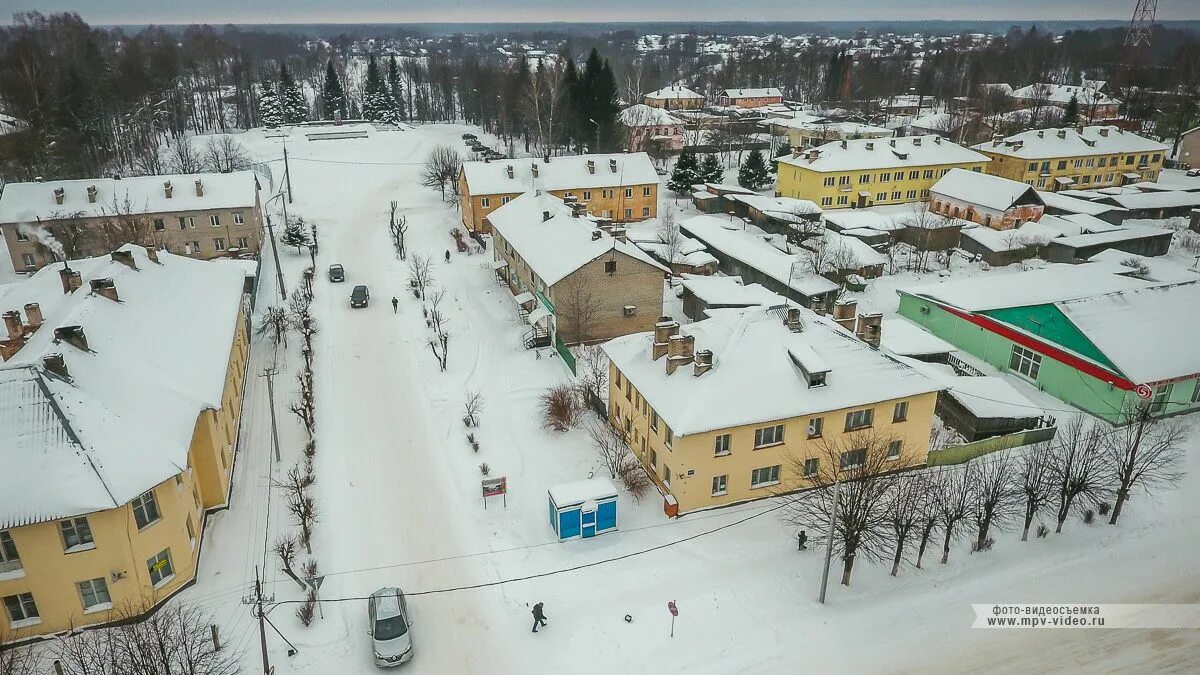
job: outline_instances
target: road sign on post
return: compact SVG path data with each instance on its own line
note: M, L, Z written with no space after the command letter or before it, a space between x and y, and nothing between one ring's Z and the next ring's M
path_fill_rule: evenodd
M1153 395L1153 390L1147 384L1140 384L1136 386L1135 391L1136 395L1141 399L1146 400L1151 399Z
M506 508L507 481L506 476L493 479L485 479L481 481L483 503L486 511L486 498L492 496L502 496L504 507Z
M671 622L671 628L670 635L673 639L675 618L678 616L678 609L675 601L673 600L667 603L667 607L672 617Z

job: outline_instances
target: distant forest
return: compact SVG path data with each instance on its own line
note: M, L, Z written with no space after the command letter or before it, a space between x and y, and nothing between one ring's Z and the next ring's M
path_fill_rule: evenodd
M973 97L977 85L1001 81L1019 86L1036 82L1078 83L1084 77L1137 86L1125 114L1170 137L1196 120L1197 93L1200 92L1200 40L1192 29L1156 26L1153 45L1136 71L1121 71L1125 27L1119 26L1067 31L1061 39L1037 26L1005 27L1001 38L982 49L969 49L969 39L945 44L914 62L911 51L863 61L847 58L838 46L806 45L802 50L775 40L722 55L701 53L698 34L683 35L646 55L637 43L655 24L573 36L558 23L539 27L554 58L536 61L503 55L496 48L511 44L507 32L474 36L451 34L433 40L414 27L378 26L378 33L339 25L336 33L311 42L311 34L295 27L148 27L137 30L89 27L77 14L17 14L14 26L0 28L0 111L23 122L22 132L0 136L0 181L162 172L171 168L164 158L168 144L184 135L243 129L264 124L264 97L269 117L286 108L287 121L367 116L385 108L392 117L377 118L410 122L462 119L497 132L511 145L522 144L527 151L581 147L597 131L572 106L570 87L589 70L582 66L594 48L605 91L615 82L615 99L604 94L600 147L614 147L618 142L612 121L616 100L640 101L641 95L676 80L705 91L735 86L778 86L791 101L839 105L915 92L943 103L959 96ZM928 25L942 33L956 24L886 24L908 32ZM811 32L816 24L780 24L779 32ZM374 79L367 76L370 55L378 58ZM364 38L377 38L371 55Z

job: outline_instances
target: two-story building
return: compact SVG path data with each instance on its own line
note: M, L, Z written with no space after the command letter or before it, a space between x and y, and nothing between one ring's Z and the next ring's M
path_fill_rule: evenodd
M1090 82L1083 85L1065 85L1049 83L1036 83L1013 90L1009 96L1020 106L1027 107L1053 106L1064 110L1069 107L1074 99L1078 117L1090 122L1099 120L1112 119L1118 116L1121 102L1103 93L1100 86L1103 82Z
M685 139L683 122L663 109L642 104L636 104L622 111L619 118L627 136L627 146L630 151L639 152L648 150L677 151L683 149Z
M668 110L693 110L702 108L707 103L704 95L696 92L684 86L676 84L643 95L643 103L648 106Z
M771 496L782 488L801 489L817 474L830 446L848 445L842 462L853 461L855 439L868 433L886 439L887 452L901 464L925 462L939 385L901 362L869 346L832 319L793 307L710 310L711 318L684 326L666 316L657 321L652 332L624 336L602 346L610 359L609 422L624 434L629 446L678 513Z
M780 90L774 87L765 88L735 88L723 90L718 97L718 105L723 107L756 108L783 103L783 96Z
M459 175L459 198L463 225L470 230L487 232L486 216L526 191L540 190L561 198L571 197L585 206L589 214L617 222L639 221L657 216L659 179L652 161L645 152L560 156L529 159L464 162Z
M0 199L0 226L16 272L31 272L62 257L73 258L101 255L128 242L202 259L258 253L262 239L262 218L258 178L253 171L16 183L7 184Z
M987 168L988 173L1028 184L1039 190L1051 191L1110 187L1145 181L1157 181L1167 150L1167 145L1112 126L1086 126L1074 128L1057 128L1030 130L1002 138L998 137L972 147L992 159Z
M0 348L6 360L0 366L0 524L0 632L15 641L129 618L151 610L195 580L207 514L227 504L237 443L248 352L247 323L243 308L243 272L237 268L127 244L108 256L50 264L26 280L0 289L5 334Z
M916 136L903 138L843 140L804 150L795 149L790 156L777 159L778 175L776 195L810 200L825 208L842 208L913 202L929 199L931 187L952 169L958 168L981 172L990 159L986 156L937 136Z
M953 169L934 184L930 191L929 210L951 218L967 220L998 230L1007 230L1018 227L1025 222L1038 221L1045 212L1045 204L1034 188L1025 183L983 173L958 169Z
M567 344L590 343L649 329L662 309L664 275L669 271L636 246L627 241L619 228L614 230L586 213L584 206L570 197L565 200L536 190L520 195L487 216L487 224L493 235L494 269L510 288L522 315L532 328L525 338L527 348L555 343Z

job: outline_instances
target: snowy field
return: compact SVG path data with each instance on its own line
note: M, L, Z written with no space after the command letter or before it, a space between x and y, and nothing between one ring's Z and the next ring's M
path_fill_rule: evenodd
M817 604L821 551L796 552L794 534L761 502L668 520L656 495L635 503L622 493L619 533L558 544L547 520L546 490L554 484L588 477L600 468L585 431L544 432L536 413L539 392L570 375L554 353L525 351L511 294L496 282L485 255L457 254L444 261L459 214L417 181L424 156L439 143L461 148L460 134L476 128L440 124L401 131L370 131L367 139L308 142L300 131L287 136L294 196L289 212L317 225L319 236L315 308L321 332L316 339L317 432L315 557L325 575L323 616L306 629L294 615L301 592L281 571L269 547L279 534L296 529L272 483L298 460L304 433L290 413L299 358L297 337L278 356L259 338L252 351L252 373L278 365L275 389L284 461L272 462L265 378L250 377L232 506L208 521L199 583L183 595L215 614L225 643L244 652L245 673L261 670L256 623L245 603L258 565L274 604L267 615L298 652L267 627L270 658L278 673L374 673L364 597L381 586L400 585L410 596L416 656L402 673L658 673L669 672L758 673L777 668L792 672L967 672L1057 669L1082 673L1130 668L1141 672L1200 669L1197 632L1136 631L1011 632L972 630L972 602L1200 602L1200 579L1191 569L1200 552L1200 440L1191 438L1186 482L1178 489L1131 501L1119 527L1069 520L1063 534L1020 544L1018 531L1001 532L991 553L971 555L965 542L955 547L948 565L907 566L893 579L884 565L858 563L850 589L832 583L827 606ZM407 263L396 259L386 233L390 201L408 218L410 256L432 256L435 285L447 289L450 341L448 370L441 373L428 346L420 303L407 292ZM913 274L874 280L861 301L865 308L894 311L894 288L921 279ZM279 189L283 140L252 131L238 136L253 154L270 162ZM485 396L478 454L466 442L461 410L468 391ZM480 495L480 462L509 480L508 508L492 497L484 510ZM285 288L294 288L310 256L280 248ZM258 312L279 300L269 254L263 266ZM370 308L350 310L348 292L357 283L371 287ZM549 627L531 635L531 605L544 601ZM322 272L333 262L346 266L346 283L330 284ZM671 599L681 609L672 639L666 603ZM280 199L268 207L278 224Z

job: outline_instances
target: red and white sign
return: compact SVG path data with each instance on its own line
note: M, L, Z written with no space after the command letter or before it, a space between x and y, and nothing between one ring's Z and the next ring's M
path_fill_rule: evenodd
M481 481L483 497L505 495L507 491L507 482L506 477L501 477L494 479L485 479Z
M1151 387L1145 384L1138 384L1135 388L1135 392L1138 397L1144 400L1152 399L1153 391Z
M678 609L675 601L668 601L667 606L669 611L673 617L678 617Z

